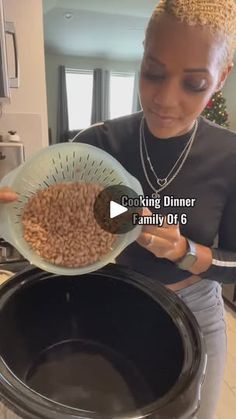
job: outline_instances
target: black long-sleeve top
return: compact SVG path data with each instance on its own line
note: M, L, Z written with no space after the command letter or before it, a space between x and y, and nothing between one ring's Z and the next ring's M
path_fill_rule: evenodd
M165 215L171 212L180 214L185 212L188 221L186 225L180 225L181 234L197 243L212 248L213 258L212 264L208 270L199 276L225 283L236 283L236 133L220 126L200 116L198 130L189 155L180 171L174 180L160 193L161 197L166 196L172 196L176 198L196 198L195 206L186 208L164 207L155 211ZM134 176L141 182L145 196L151 197L153 192L146 180L141 162L139 143L140 122L143 115L142 111L137 113L96 124L81 132L72 141L88 143L103 149L114 157ZM127 247L117 258L116 262L166 284L174 283L189 277L190 273L179 268L173 262L155 256L135 242ZM146 146L154 168L159 178L163 178L167 175L187 143L193 130L182 136L165 139L160 139L153 136L145 123L144 127ZM152 172L148 170L148 174L152 184L156 183Z

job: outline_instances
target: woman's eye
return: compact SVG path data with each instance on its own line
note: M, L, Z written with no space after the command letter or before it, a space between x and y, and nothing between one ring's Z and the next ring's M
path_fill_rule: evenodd
M195 92L202 92L206 90L207 88L207 80L205 79L201 79L203 80L188 80L183 83L184 85L184 89ZM155 82L159 82L165 80L166 76L162 74L158 74L154 72L145 70L142 72L142 76L146 79Z
M193 82L189 81L185 82L185 87L189 90L191 90L197 92L201 92L206 90L207 88L207 82L206 80L202 80L199 82Z

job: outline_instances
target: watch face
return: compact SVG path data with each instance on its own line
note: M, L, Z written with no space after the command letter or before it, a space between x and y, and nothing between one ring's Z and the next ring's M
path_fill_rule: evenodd
M181 261L178 265L180 268L184 269L188 269L195 263L197 259L196 255L192 254L188 254L183 258L185 259Z

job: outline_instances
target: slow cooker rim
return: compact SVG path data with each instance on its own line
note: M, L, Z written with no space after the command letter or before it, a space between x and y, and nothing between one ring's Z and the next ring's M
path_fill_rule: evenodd
M89 413L91 418L97 419L101 417L98 413L85 411L58 403L42 395L31 389L16 376L7 365L0 355L0 394L4 394L6 398L11 404L15 405L14 398L19 402L27 407L29 403L29 395L31 401L35 406L35 408L39 407L48 409L52 413L52 406L67 410L64 412L57 412L57 418L68 418L68 414L73 418L87 418ZM142 416L137 416L137 412L130 412L127 414L117 415L116 418L119 419L127 418L134 419L142 418L152 414L159 409L164 407L169 403L176 399L180 393L183 394L198 376L200 364L204 364L205 360L200 358L197 364L191 368L191 377L186 374L182 375L165 395L156 401L138 409ZM155 294L155 290L152 289L153 281L139 273L135 272L136 279L127 278L121 278L120 274L126 275L130 272L134 272L124 267L110 264L91 274L101 275L105 274L108 277L130 283L131 282L140 289L160 304L159 300ZM38 268L30 266L14 276L0 287L0 297L6 288L12 289L12 286L15 290L26 283L29 284L37 279L42 280L61 277L65 275L52 274L43 271ZM173 303L180 303L174 293L170 293L162 284L158 283L164 295L171 297ZM198 340L198 344L202 347L203 343L200 338L199 334L195 333ZM27 272L31 274L27 280L20 280ZM188 307L182 306L187 311L189 311ZM199 328L196 321L196 325L199 333ZM165 308L166 312L170 315L169 311ZM186 360L184 359L182 371ZM13 291L8 293L13 295ZM188 320L187 315L184 320ZM54 416L44 416L50 418ZM192 326L191 333L193 333ZM21 400L25 398L25 401Z
M195 318L187 306L183 304L181 300L172 292L165 288L160 282L158 283L159 291L161 290L162 296L166 299L166 303L168 303L168 299L171 300L173 307L176 307L180 309L176 315L168 309L168 305L160 301L157 294L157 290L152 288L152 286L157 286L155 282L139 273L135 272L136 279L130 277L126 278L127 273L133 273L133 271L123 266L118 267L114 264L110 264L105 267L95 272L84 275L96 275L100 276L104 274L109 278L119 280L128 283L132 282L136 287L140 289L151 298L155 300L168 314L177 328L183 341L185 336L177 320L184 311L185 317L182 316L182 321L184 317L185 328L187 326L188 330L193 336L193 326L187 319L191 317L192 322L199 333L194 333L195 338L197 338L196 344L199 349L203 350L204 346L202 333ZM52 277L56 278L60 277L61 278L66 277L63 275L59 275L46 272L36 267L26 269L18 275L17 274L12 277L10 282L6 280L5 286L9 285L9 293L12 294L17 290L12 291L13 285L12 283L14 279L16 283L16 288L19 288L23 284L27 281L24 281L19 283L20 276L31 271L36 271L36 277L28 279L27 283L35 282L36 279L41 280L45 280ZM193 359L193 363L189 369L192 373L198 371L201 360ZM191 385L193 379L185 374L185 380L183 386ZM186 351L185 353L185 357L181 372L182 374L186 367ZM0 288L0 310L1 308L1 286ZM120 277L121 272L125 277ZM183 377L182 377L181 381L183 381Z
M28 386L17 377L14 374L0 357L0 402L3 397L4 402L14 407L17 414L29 415L29 419L35 418L39 419L43 418L45 419L54 418L52 415L56 414L55 419L77 419L81 418L92 419L111 419L111 416L102 416L98 413L90 411L74 408L54 401L28 387ZM141 419L153 414L159 409L163 408L178 397L178 394L173 394L175 390L175 385L164 396L158 399L158 401L151 403L142 408L115 416L116 419ZM39 408L47 411L41 413L46 415L44 416L38 415ZM6 369L4 377L2 373L2 363L4 363ZM60 408L60 412L56 410ZM137 415L137 411L140 413ZM182 392L183 397L184 392Z

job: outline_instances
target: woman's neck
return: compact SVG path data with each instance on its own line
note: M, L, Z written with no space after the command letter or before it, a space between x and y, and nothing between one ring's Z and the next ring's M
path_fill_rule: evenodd
M154 135L149 128L146 119L145 122L146 132L151 136L153 140L159 140L163 141L174 140L182 139L188 137L188 135L191 135L193 131L195 126L196 120L190 125L184 129L178 132L170 137L163 138Z

